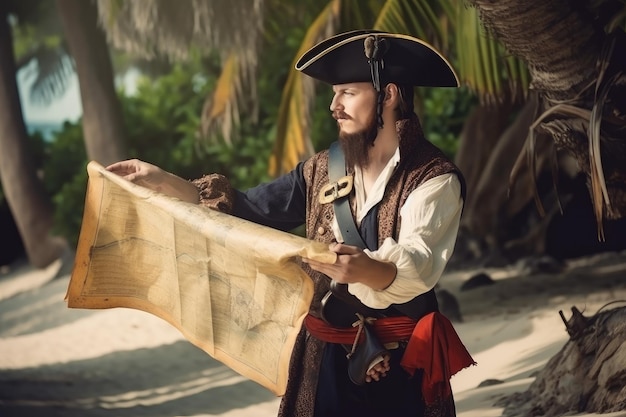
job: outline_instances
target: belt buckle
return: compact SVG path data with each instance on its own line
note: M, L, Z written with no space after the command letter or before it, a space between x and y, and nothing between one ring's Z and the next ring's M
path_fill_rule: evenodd
M353 177L350 175L339 178L336 182L330 183L324 186L320 191L318 198L319 204L325 204L330 203L338 199L349 195L352 190L353 186Z

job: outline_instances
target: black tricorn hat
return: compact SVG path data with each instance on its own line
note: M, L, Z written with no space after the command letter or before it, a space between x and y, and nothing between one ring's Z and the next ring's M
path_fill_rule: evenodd
M317 44L302 55L296 64L295 69L331 85L372 81L377 89L389 83L434 87L459 87L459 81L455 72L446 59L428 43L411 36L371 30L357 30L336 35ZM376 86L376 77L379 77L379 86ZM371 64L376 61L380 63Z

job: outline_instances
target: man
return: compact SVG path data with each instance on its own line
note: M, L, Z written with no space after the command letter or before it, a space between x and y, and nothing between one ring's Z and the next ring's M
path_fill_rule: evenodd
M315 295L292 354L288 387L280 406L279 416L455 416L449 376L473 363L448 320L439 313L433 289L453 251L465 194L461 172L438 149L424 138L418 119L413 110L413 86L458 86L458 79L447 61L429 45L412 37L375 31L354 31L329 38L302 55L295 68L332 86L334 94L330 109L338 125L341 150L324 151L299 164L292 172L244 192L233 189L224 176L214 174L189 182L142 161L124 161L108 166L109 170L155 190L285 231L306 223L306 237L329 244L338 257L333 265L305 259L303 266L314 281ZM338 318L347 311L348 323Z

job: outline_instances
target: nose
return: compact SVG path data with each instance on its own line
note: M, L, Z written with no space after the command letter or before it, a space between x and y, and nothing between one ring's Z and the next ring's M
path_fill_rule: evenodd
M338 94L334 94L330 104L330 111L333 112L337 110L341 105L338 98Z

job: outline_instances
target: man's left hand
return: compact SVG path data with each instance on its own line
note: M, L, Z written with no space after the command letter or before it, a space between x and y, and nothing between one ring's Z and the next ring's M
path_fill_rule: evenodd
M389 354L385 354L380 362L379 362L370 369L367 372L365 380L366 382L379 381L381 377L385 377L387 373L390 369L390 365L389 362L390 358Z
M339 283L352 283L359 282L369 286L374 289L380 290L388 287L395 278L396 272L396 268L394 264L390 262L383 262L370 258L363 250L358 247L339 243L335 243L330 245L329 249L338 255L335 263L329 264L320 262L306 258L302 259L313 269L326 275Z

